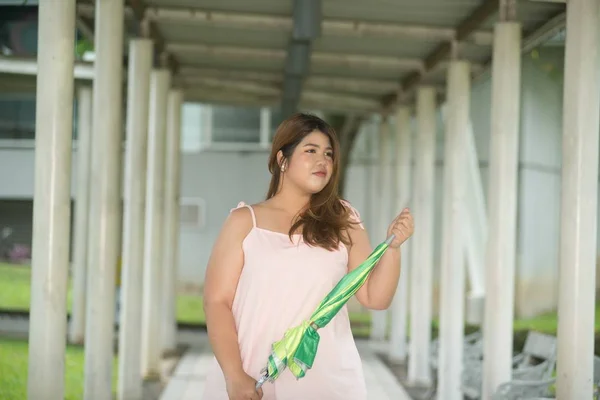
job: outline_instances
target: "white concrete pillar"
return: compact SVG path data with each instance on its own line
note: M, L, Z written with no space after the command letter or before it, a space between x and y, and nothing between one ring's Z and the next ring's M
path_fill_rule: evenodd
M600 88L599 36L600 18L600 0L569 0L567 7L565 68L563 114L563 145L559 289L557 382L556 399L592 399L594 368L594 333L597 244L597 209Z
M147 183L146 190L146 207L144 261L142 326L141 342L142 346L142 375L153 380L159 376L161 353L160 327L163 303L162 288L162 274L164 239L165 168L167 119L167 97L170 84L170 72L164 68L151 71L150 88L150 94Z
M467 170L466 157L467 136L469 127L470 115L470 63L462 60L451 60L448 71L446 128L445 128L443 194L442 219L442 251L440 277L440 320L439 341L438 400L463 400L461 385L462 381L463 357L465 286L465 260L464 256L465 240L465 220L464 209Z
M412 265L418 266L411 271L411 311L409 358L408 378L411 383L421 385L429 385L431 381L430 364L430 352L432 309L433 273L433 243L434 201L436 138L436 93L433 87L423 86L417 90L417 118L418 130L416 144L413 207L413 213L417 227L413 236L413 260Z
M35 168L30 319L28 379L28 400L42 400L50 398L64 399L65 345L67 325L67 290L69 266L71 157L74 76L73 71L74 58L75 0L66 0L59 2L42 2L39 6L38 52L37 59L40 67L37 78L36 101Z
M122 0L96 0L95 46L96 58L94 65L95 71L93 103L92 166L91 172L93 180L90 192L90 205L88 263L88 300L86 321L85 372L84 395L86 400L111 398L113 354L114 345L115 281L115 273L119 256L119 229L121 228L120 185L122 174L121 167L122 111L122 81L124 5Z
M408 240L403 246L401 257L401 274L396 294L393 301L391 315L390 350L390 360L394 362L405 362L407 355L407 331L408 309L408 285L412 240ZM409 206L412 193L411 187L412 183L412 155L413 151L412 138L412 132L410 122L410 108L406 106L399 106L396 116L396 132L397 174L396 178L398 189L395 206L398 214L405 207Z
M393 219L390 212L391 208L390 187L391 182L390 173L390 159L389 155L390 137L390 128L387 116L382 116L379 128L379 158L377 180L377 191L380 193L375 204L379 221L378 230L374 235L378 243L385 240L387 229ZM380 343L384 341L386 337L388 326L388 310L371 310L371 327L370 338L373 342Z
M149 109L150 73L152 65L153 42L149 39L135 39L130 42L129 53L126 148L125 163L124 208L123 234L121 307L119 339L119 374L117 395L119 400L142 400L141 352L140 337L142 333L141 327L143 270L144 264L144 235L146 200L146 176Z
M484 318L484 357L482 399L490 399L499 384L511 380L513 340L513 319L515 275L518 172L518 155L520 116L521 46L521 24L517 22L500 22L495 25L492 74L491 133L490 146L488 208L489 231L486 252L486 294Z
M72 308L69 337L71 343L81 344L84 342L85 324L88 257L88 231L89 209L89 194L91 183L91 177L90 173L91 161L92 101L92 87L83 86L78 89L77 148L77 180L75 206L75 214L73 242L74 246L72 269L72 281L73 289Z
M163 319L161 324L162 332L161 338L163 353L177 349L177 323L176 306L177 286L179 269L180 197L180 188L181 170L180 165L181 115L183 94L181 90L171 89L168 94L167 129L165 175L165 202L164 229L165 235L164 239L163 270Z
M271 141L271 129L272 131L271 123L271 119L272 113L270 107L262 107L260 114L260 145L265 148L269 148Z
M366 131L365 135L367 136L366 143L366 151L368 155L368 167L365 176L364 184L367 191L365 198L365 209L366 213L363 219L365 220L369 236L369 240L374 243L381 238L377 235L379 223L378 216L378 208L379 194L376 189L378 184L378 165L377 161L378 157L379 123L373 115L367 122Z

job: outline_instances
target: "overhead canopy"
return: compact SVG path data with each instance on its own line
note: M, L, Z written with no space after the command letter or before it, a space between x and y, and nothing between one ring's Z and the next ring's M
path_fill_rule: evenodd
M473 74L478 75L487 69L492 53L493 27L498 18L499 1L459 0L303 0L318 5L320 12L310 14L310 4L304 11L321 22L316 33L302 36L302 29L311 31L311 27L302 25L302 7L295 9L293 0L132 0L127 2L127 30L130 36L147 35L155 41L158 59L174 70L174 82L184 88L188 100L231 104L283 106L285 98L297 96L301 107L360 112L380 111L396 103L399 93L408 100L419 83L434 84L443 94L445 83L447 63L451 54L452 42L458 43L458 56L473 62ZM524 50L539 45L564 30L565 4L557 0L545 2L529 0L517 2L517 18L523 23ZM78 2L78 27L89 36L93 35L94 2Z

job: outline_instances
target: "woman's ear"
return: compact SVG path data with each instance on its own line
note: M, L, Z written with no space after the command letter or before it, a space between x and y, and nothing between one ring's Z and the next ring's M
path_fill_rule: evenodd
M281 150L277 152L277 164L279 165L280 169L283 169L284 167L285 160L283 154Z

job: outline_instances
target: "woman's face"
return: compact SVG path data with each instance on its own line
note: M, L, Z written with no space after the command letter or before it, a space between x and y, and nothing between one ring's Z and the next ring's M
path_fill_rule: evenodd
M319 131L314 131L305 137L297 146L289 159L285 161L284 181L287 179L296 186L307 193L314 194L323 190L330 180L333 172L333 150L328 136Z

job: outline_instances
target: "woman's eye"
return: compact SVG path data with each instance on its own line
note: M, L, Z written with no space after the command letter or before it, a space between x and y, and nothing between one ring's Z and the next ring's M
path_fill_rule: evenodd
M332 158L333 158L333 153L329 152L325 154L327 155L325 156Z

